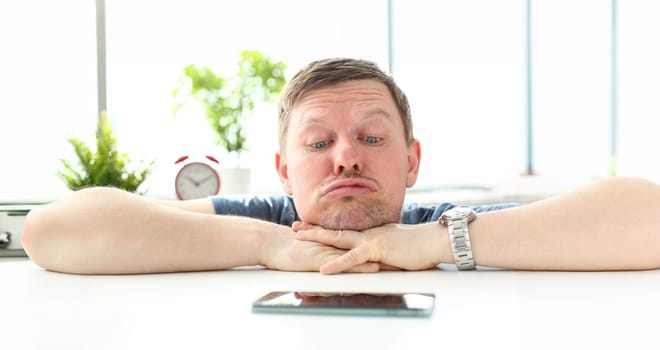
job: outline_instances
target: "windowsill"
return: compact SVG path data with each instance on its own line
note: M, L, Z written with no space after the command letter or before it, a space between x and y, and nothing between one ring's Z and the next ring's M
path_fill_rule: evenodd
M452 185L427 187L419 186L408 189L405 199L406 203L417 203L421 205L436 205L443 202L468 205L477 205L512 202L529 203L544 199L567 191L585 182L567 182L540 176L522 176L490 186L480 185ZM34 205L52 202L55 198L10 197L0 200L1 205ZM147 197L165 200L176 200L173 194L148 194ZM251 194L271 195L281 194L282 191L256 191Z
M422 205L435 205L444 202L467 205L479 205L510 202L529 203L548 198L565 192L582 184L579 180L570 182L541 176L521 176L490 186L474 186L470 185L415 189L411 189L406 193L406 203L418 203Z

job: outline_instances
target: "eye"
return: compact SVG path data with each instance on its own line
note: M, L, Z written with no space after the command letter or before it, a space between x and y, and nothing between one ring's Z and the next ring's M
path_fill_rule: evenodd
M365 142L369 144L377 144L381 142L382 140L382 138L380 137L372 136L368 136L363 138L364 142Z
M329 143L328 141L319 141L311 144L310 145L311 148L315 150L319 150L323 149L327 147Z

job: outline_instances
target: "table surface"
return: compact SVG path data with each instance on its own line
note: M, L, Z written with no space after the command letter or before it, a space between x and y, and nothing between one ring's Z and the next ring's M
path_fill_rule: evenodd
M224 271L114 276L89 276L64 274L44 271L25 258L1 258L0 263L0 349L368 349L660 349L657 332L660 327L660 271L620 272L536 272L487 270L460 272L447 268L416 272L388 272L323 276L317 273L281 272L252 267ZM428 318L400 317L295 315L251 313L251 302L271 290L307 290L355 292L431 292L436 294L435 312Z

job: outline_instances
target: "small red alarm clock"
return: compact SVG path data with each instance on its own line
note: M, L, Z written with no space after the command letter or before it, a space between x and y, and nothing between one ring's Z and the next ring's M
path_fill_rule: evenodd
M220 176L217 167L219 163L216 158L208 155L198 160L192 160L187 156L183 156L176 160L175 164L181 166L177 173L175 180L175 189L177 198L181 200L204 198L208 196L215 195L220 192L221 182Z

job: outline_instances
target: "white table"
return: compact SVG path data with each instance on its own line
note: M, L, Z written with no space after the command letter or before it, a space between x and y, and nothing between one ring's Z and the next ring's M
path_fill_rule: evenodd
M0 349L348 349L660 349L660 271L589 273L488 271L457 272L441 270L324 276L317 273L291 273L249 268L208 272L117 276L86 276L55 273L42 270L24 258L0 258ZM269 290L311 290L385 292L434 292L437 296L435 313L429 318L255 314L251 312L251 302Z

